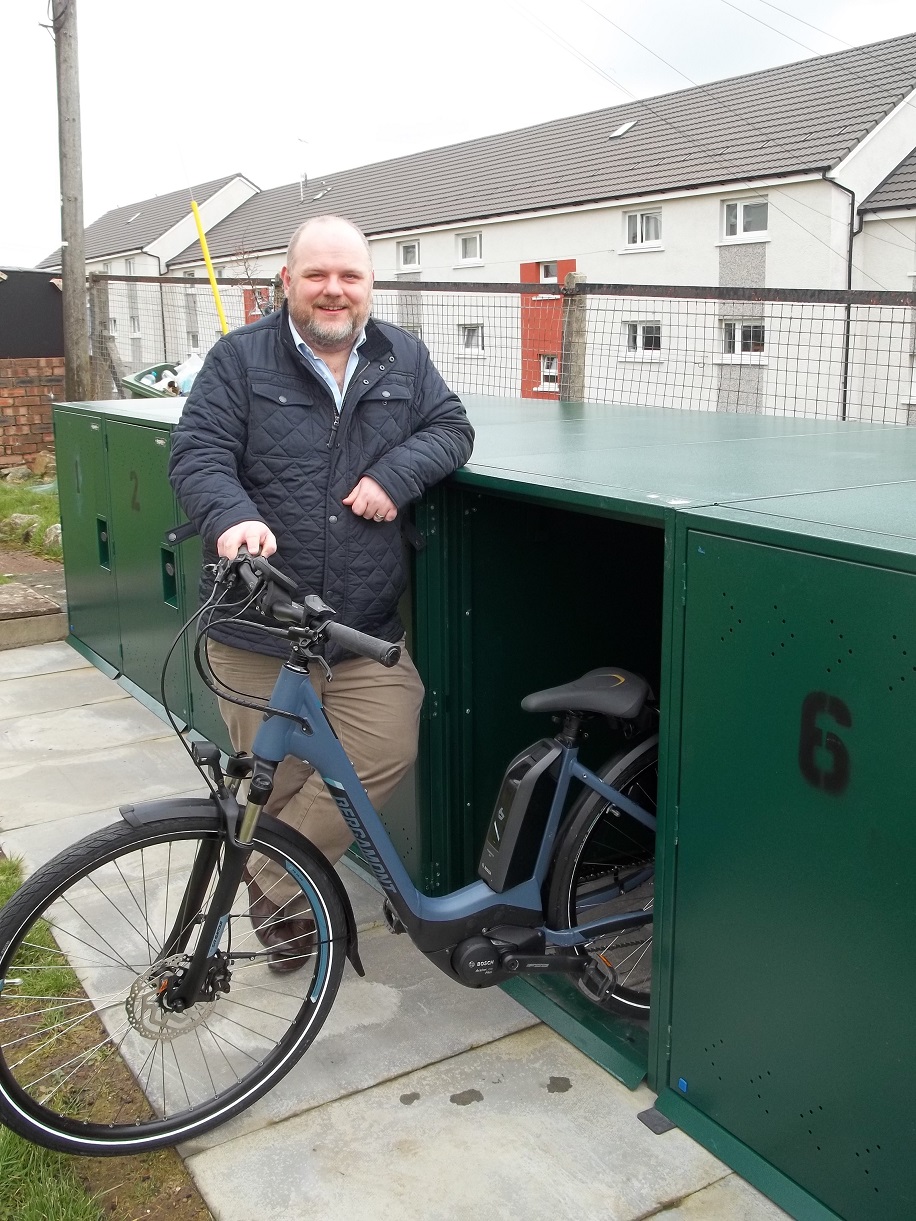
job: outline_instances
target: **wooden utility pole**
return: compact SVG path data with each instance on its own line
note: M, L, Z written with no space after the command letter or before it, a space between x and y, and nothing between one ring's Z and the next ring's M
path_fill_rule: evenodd
M63 321L66 376L65 386L67 399L71 401L85 400L91 397L90 380L83 213L76 0L52 0L52 16L55 47L58 103L61 206Z

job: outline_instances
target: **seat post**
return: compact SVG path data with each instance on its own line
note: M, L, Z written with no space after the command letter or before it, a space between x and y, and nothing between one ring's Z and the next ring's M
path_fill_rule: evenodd
M563 718L562 728L555 738L565 746L573 746L577 745L584 717L579 713L572 711L565 711Z

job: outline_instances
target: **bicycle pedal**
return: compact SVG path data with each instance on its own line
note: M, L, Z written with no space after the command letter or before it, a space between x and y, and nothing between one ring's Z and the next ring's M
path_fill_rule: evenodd
M390 900L386 898L383 904L383 916L389 932L396 935L400 935L406 932L406 928L397 912L394 908Z
M617 975L612 965L601 957L593 956L588 965L576 980L576 986L589 1000L596 1004L601 1005L605 1004L613 994L617 984Z

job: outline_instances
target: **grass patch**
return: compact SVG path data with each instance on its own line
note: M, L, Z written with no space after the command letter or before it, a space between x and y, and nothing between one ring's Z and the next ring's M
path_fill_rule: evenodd
M23 550L46 559L58 560L62 558L61 546L46 548L44 544L44 535L49 527L60 522L60 510L56 487L42 491L36 489L50 486L34 481L26 484L9 484L0 482L0 521L16 514L32 515L39 517L39 524L28 544L15 538L0 538L0 545L13 549Z
M172 1148L130 1157L88 1158L58 1154L30 1144L0 1124L0 1221L174 1221L213 1221L179 1155ZM65 998L84 995L75 972L60 965L60 956L49 927L42 920L29 931L28 963L43 968L35 974L41 995ZM91 1065L95 1090L103 1098L110 1093L133 1091L142 1102L140 1091L126 1066L110 1048ZM20 861L0 855L0 908L6 904L23 881ZM90 1042L98 1037L98 1032L82 1032Z

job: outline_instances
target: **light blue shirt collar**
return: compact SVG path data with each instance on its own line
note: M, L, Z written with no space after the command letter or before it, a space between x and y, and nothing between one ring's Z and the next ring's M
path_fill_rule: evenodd
M315 354L299 334L290 316L288 316L289 327L295 346L303 358L328 387L333 396L337 412L341 410L344 395L359 363L358 349L365 342L366 336L365 329L362 330L351 350L345 372L342 390L338 385L336 378L324 360Z

